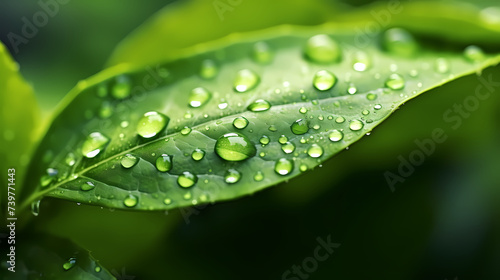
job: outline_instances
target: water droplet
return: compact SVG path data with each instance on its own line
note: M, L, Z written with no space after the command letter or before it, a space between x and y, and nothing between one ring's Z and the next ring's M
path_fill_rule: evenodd
M307 108L303 107L302 106L299 110L300 113L303 114L307 113L308 109L307 111Z
M330 141L335 142L337 142L343 139L343 135L344 136L342 132L338 130L333 130L328 136L330 140Z
M335 119L336 123L340 123L338 124L345 122L345 118L341 116L340 116Z
M195 175L189 172L185 171L178 177L177 182L179 185L180 186L184 188L188 188L193 186L197 183L198 179L199 178Z
M99 117L103 119L109 118L113 113L113 108L110 102L104 101L103 103L102 101L101 107L99 111Z
M264 175L261 171L257 171L254 176L255 177L253 177L256 182L259 182L263 180L264 179Z
M323 34L319 34L309 38L306 44L304 52L307 58L314 62L323 64L335 62L339 61L341 57L341 50L337 42L332 39L327 35Z
M307 151L307 153L310 157L314 158L318 158L318 157L322 156L323 152L323 148L320 146L316 144L312 144Z
M241 173L238 171L234 169L230 169L226 171L224 178L226 183L231 184L237 183L240 179L241 177Z
M330 72L326 70L319 70L315 75L313 79L313 84L315 88L321 91L325 91L330 89L335 85L337 81L337 77L333 74Z
M228 133L218 138L214 149L217 155L223 159L229 161L241 161L251 157L255 156L256 152L256 148L252 143L245 135L238 133Z
M302 172L304 172L308 170L308 169L307 165L303 164L302 164L299 166L299 170Z
M183 135L187 135L191 133L192 129L189 127L186 126L182 129L181 129L180 133Z
M233 126L238 129L242 129L246 128L249 122L248 121L246 118L241 116L242 117L238 117L233 120Z
M253 112L260 112L269 110L271 108L271 104L267 101L262 99L258 99L248 106L247 109Z
M367 99L371 101L375 100L376 98L377 100L377 95L373 93L368 93L366 96Z
M94 189L95 187L94 183L93 183L89 181L80 185L80 189L83 191L88 191Z
M385 49L391 53L399 56L410 57L415 55L418 51L419 47L416 41L412 35L407 31L401 28L392 28L387 30L384 34L384 45Z
M395 90L399 90L404 88L405 86L405 81L403 77L401 75L394 73L395 74L391 74L389 78L386 80L385 85L389 88Z
M130 194L124 199L123 203L125 206L130 208L136 206L138 203L138 197L134 195Z
M253 58L256 62L260 63L265 64L269 63L272 59L273 56L269 46L267 43L261 41L254 44L253 49Z
M162 114L155 111L151 111L144 114L139 121L137 127L137 132L141 137L146 138L151 138L155 136L163 130L167 125L170 119L166 116Z
M234 86L234 90L241 93L246 92L254 88L259 84L260 80L259 76L254 72L251 70L247 69L243 69L243 70L238 71L235 79L233 85Z
M171 170L172 166L172 162L171 157L167 154L163 154L157 158L155 164L158 171L163 172L167 172Z
M87 136L87 137L82 146L82 155L88 158L93 158L99 154L107 145L109 142L109 138L105 136L99 132L94 132Z
M96 266L94 270L95 270L96 273L99 273L101 271L101 267L100 266Z
M281 144L285 144L288 140L288 139L285 135L281 135L278 139L278 142Z
M290 142L288 142L284 143L281 147L283 152L285 152L287 154L293 153L295 149L295 145L294 144Z
M357 90L356 86L352 83L350 83L347 89L347 92L350 94L354 94L358 91Z
M203 61L200 68L200 76L204 79L210 79L214 78L217 74L218 72L218 68L216 64L213 60L207 59Z
M262 145L266 145L269 144L270 140L270 138L268 136L264 135L259 139L259 141Z
M280 158L275 164L275 172L280 175L286 175L290 173L293 169L294 166L293 161L291 161L285 158Z
M444 58L437 58L435 62L435 68L436 72L444 74L445 73L449 72L450 68L448 61Z
M469 45L471 46L466 47L464 51L464 55L467 60L471 62L477 62L481 61L485 59L485 55L483 51L480 47L473 45Z
M349 128L354 131L358 131L362 129L364 125L363 124L361 121L357 120L352 120L349 125Z
M38 216L40 211L40 206L41 200L36 200L31 203L31 211L34 216Z
M197 108L202 106L208 102L211 98L212 96L211 92L206 89L202 87L198 87L193 89L190 93L188 101L190 107Z
M367 115L370 113L368 110L364 110L363 109L362 114L366 116Z
M76 156L72 153L71 152L69 153L68 154L65 159L65 163L69 166L74 166L74 165L76 162Z
M134 166L138 163L139 159L139 158L131 154L126 154L121 160L121 164L124 168L128 169Z
M131 90L131 86L130 79L126 76L122 75L117 77L111 93L114 98L118 99L122 99L127 98L130 94Z
M353 61L353 69L356 71L362 72L365 71L371 67L371 60L368 54L364 52L357 52L354 54Z
M379 110L382 108L382 105L378 104L377 103L374 107L374 109Z
M120 124L121 127L124 128L128 127L129 123L128 121L122 121Z
M165 205L170 205L172 203L172 199L168 198L165 198L163 202L164 202Z
M276 126L272 125L268 127L268 130L272 132L276 132L277 130Z
M191 156L193 160L198 161L202 160L203 159L205 155L205 151L202 150L198 148L197 148L192 152Z
M74 267L76 263L76 258L72 257L73 258L69 258L63 265L63 269L66 271L67 271Z
M307 133L309 129L307 120L303 119L298 119L290 127L292 132L297 135L301 135Z

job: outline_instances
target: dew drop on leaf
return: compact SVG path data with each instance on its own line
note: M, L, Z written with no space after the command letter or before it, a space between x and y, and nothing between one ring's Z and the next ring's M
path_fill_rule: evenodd
M170 205L172 203L172 199L168 198L165 198L163 201L164 204L166 205Z
M216 64L213 60L207 59L203 61L200 68L200 76L204 79L211 79L215 77L218 73L218 68Z
M131 207L135 207L138 203L138 197L134 195L130 194L124 199L123 203L125 206L131 208Z
M356 71L362 72L365 71L371 67L371 59L369 55L367 53L359 51L359 52L354 53L353 60L353 69Z
M405 82L404 78L400 75L396 73L392 74L391 74L389 78L386 80L385 85L389 88L393 90L400 90L404 88L405 86Z
M253 49L252 56L254 60L255 61L262 64L266 64L272 61L273 55L269 46L267 43L261 41L254 44Z
M93 183L89 181L89 182L84 183L80 185L80 189L83 191L88 191L94 189L95 187L94 183Z
M304 51L307 58L313 62L323 64L335 62L339 61L341 57L341 50L337 42L332 39L327 35L323 34L319 34L309 38L306 44Z
M361 121L357 120L352 120L349 124L349 128L354 131L358 131L362 129L364 125L363 124Z
M202 160L203 159L205 155L205 151L204 151L201 149L197 148L192 152L191 156L193 160L198 161Z
M276 173L280 175L287 175L292 171L294 166L293 162L285 158L282 158L277 161L276 161L274 170L275 170Z
M111 94L114 98L118 99L122 99L126 98L130 95L131 89L131 85L130 80L127 76L121 75L116 78L116 81L112 89Z
M223 159L229 161L241 161L251 157L255 156L256 152L256 148L246 136L242 134L238 133L228 133L223 135L218 138L214 149L216 154Z
M40 182L41 188L46 187L52 183L54 180L55 182L58 172L59 171L53 168L49 168L46 170L46 174L41 177Z
M206 89L202 87L198 87L193 89L190 93L188 101L190 107L197 108L202 106L208 102L211 98L212 97L212 93Z
M100 266L96 266L94 270L97 274L98 273L101 271L101 267Z
M121 160L121 162L120 162L122 167L128 169L134 166L138 163L139 159L139 158L134 155L130 154L126 154Z
M331 142L337 142L343 139L343 133L341 131L337 130L334 130L330 132L328 136Z
M382 105L378 104L377 103L374 107L375 110L380 110L382 107Z
M254 176L253 179L254 177L254 181L259 182L263 180L264 178L264 176L262 172L261 171L257 171Z
M31 203L31 212L34 216L38 216L40 212L40 206L41 200L36 200Z
M294 144L290 142L288 142L284 143L281 147L283 152L287 154L293 153L295 150L295 146Z
M288 139L285 135L281 135L278 139L278 142L281 144L285 144L288 140Z
M233 120L233 126L238 129L242 129L246 128L249 122L248 121L246 118L241 116L242 117L238 117Z
M190 132L193 130L189 127L186 126L182 129L181 129L180 133L183 135L187 135L191 133Z
M74 267L76 263L76 258L72 257L73 258L69 258L63 265L63 269L66 271L67 271Z
M377 100L377 95L373 93L368 93L366 96L367 99L371 101L375 100L376 98Z
M162 114L155 111L151 111L144 114L140 119L137 125L137 132L141 137L146 138L151 138L155 136L163 130L167 125L170 119L166 116Z
M199 178L195 175L187 171L186 171L179 175L179 176L177 180L178 185L184 188L188 188L193 186L197 183L198 179Z
M469 45L471 46L466 47L464 51L464 55L467 60L471 62L477 62L481 61L485 59L485 55L482 49L477 46L473 45Z
M99 111L99 117L103 119L109 118L113 113L113 108L110 102L104 101L103 103L102 101L101 107Z
M231 184L237 183L240 179L241 177L241 173L238 171L234 169L231 169L227 170L224 176L224 179L226 183Z
M345 118L341 116L337 117L337 119L336 117L335 122L340 124L341 123L345 122Z
M442 74L447 73L451 70L450 69L449 62L444 58L437 58L435 62L435 71Z
M307 113L308 109L307 111L307 108L303 107L302 106L299 110L300 113L303 114Z
M237 72L236 77L233 84L234 90L241 93L246 92L254 88L258 85L260 81L260 77L254 72L248 69L244 69Z
M351 94L355 94L357 91L357 90L356 86L352 83L351 82L348 86L347 91L347 93Z
M109 142L110 139L104 135L99 132L92 132L86 139L83 143L81 153L82 151L82 155L88 158L93 158L99 154L106 146Z
M163 154L157 158L155 164L158 171L163 172L167 172L171 170L172 166L172 162L171 157L167 154Z
M299 166L299 170L302 172L304 172L308 170L308 169L307 165L303 164L302 164Z
M315 75L313 79L313 86L317 89L321 91L325 91L330 89L335 85L337 81L337 77L335 75L330 72L326 70L319 70Z
M72 153L70 152L65 158L65 162L69 167L74 166L74 165L76 162L76 156Z
M292 123L292 124L290 127L292 132L297 135L301 135L307 133L309 129L308 124L308 122L304 119L299 119Z
M417 43L412 34L410 34L407 30L400 28L392 28L385 31L383 41L385 50L395 55L406 57L410 57L415 55L418 51L419 47Z
M247 109L253 112L260 112L269 110L271 108L271 104L267 101L262 99L257 99L259 100L256 100L247 107Z
M307 153L310 157L315 158L317 158L323 155L323 148L320 146L316 144L312 144L307 151Z
M265 145L269 144L270 140L270 138L268 136L264 135L259 139L259 141L260 143L265 146Z

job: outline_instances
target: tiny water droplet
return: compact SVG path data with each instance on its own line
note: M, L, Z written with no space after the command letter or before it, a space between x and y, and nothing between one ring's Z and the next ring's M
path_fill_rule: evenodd
M130 79L126 76L122 75L117 77L111 93L114 98L118 99L122 99L126 98L130 95L131 89L131 84Z
M193 89L190 93L188 101L190 107L197 108L202 106L208 102L211 98L212 97L212 93L206 89L202 87L198 87Z
M180 134L181 132L181 135L187 135L191 133L192 129L189 127L185 126L182 130L181 128Z
M285 135L281 135L278 139L278 142L281 144L285 144L288 140L288 139Z
M389 78L386 80L385 85L389 88L393 90L400 90L404 88L405 86L405 82L404 78L400 75L396 73L392 74L391 74Z
M287 175L292 171L294 166L293 161L291 161L285 158L282 158L277 161L276 161L274 170L275 170L276 173L280 175Z
M270 138L268 136L264 135L259 139L259 141L262 145L266 145L269 144L270 140Z
M367 115L370 113L368 110L364 110L363 109L362 114L366 116Z
M238 117L233 120L233 126L238 129L242 129L246 128L249 122L248 121L246 118L241 116L242 117Z
M93 183L89 181L80 185L80 189L83 191L88 191L94 189L95 187L94 183Z
M332 39L327 35L323 34L319 34L309 38L306 44L304 52L307 58L314 62L323 64L335 62L339 61L341 57L341 50L337 42Z
M170 119L166 116L162 114L155 111L151 111L144 114L139 121L137 125L137 132L141 137L146 138L151 138L155 136L163 130L167 125Z
M302 164L299 166L299 170L302 172L304 172L308 170L308 169L307 165L303 164Z
M139 160L139 158L134 155L130 154L126 154L121 160L121 162L120 162L122 167L127 169L131 168L137 164Z
M308 109L307 111L307 108L303 107L302 106L299 110L300 113L303 114L307 113Z
M272 132L276 132L277 130L277 128L273 125L272 125L268 127L268 130Z
M264 175L261 171L257 171L254 176L255 177L253 177L256 182L259 182L263 180L264 179Z
M163 154L157 158L155 164L158 171L163 172L167 172L171 170L172 166L172 162L171 157L167 154Z
M371 67L371 59L369 55L367 53L359 51L361 52L355 52L353 59L353 69L356 71L362 72L365 71Z
M226 171L224 178L226 183L231 184L237 183L240 179L241 177L241 173L238 171L234 169L230 169Z
M373 93L368 93L366 96L367 99L371 101L375 100L376 98L377 100L377 95Z
M247 107L247 109L253 112L260 112L269 110L271 108L271 104L267 101L262 99L257 99L259 100L256 100Z
M320 146L316 144L312 144L307 151L307 153L310 157L315 158L317 158L323 155L323 148Z
M172 199L168 198L165 198L163 201L165 205L170 205L172 203Z
M444 58L437 58L435 62L435 68L436 72L444 74L450 71L450 67L448 61Z
M82 155L88 158L93 158L99 154L107 145L109 142L109 138L105 136L99 132L94 132L88 135L82 146Z
M99 111L99 117L103 119L109 118L113 113L113 108L110 102L104 101L103 103L102 101L101 107Z
M362 129L364 125L363 124L361 121L357 120L352 120L349 125L349 128L354 131L358 131Z
M138 203L138 197L134 195L130 194L124 199L123 203L125 206L131 208L131 207L135 207Z
M343 139L343 135L344 136L342 132L338 130L333 130L328 136L330 140L330 141L335 142L337 142Z
M188 188L193 186L197 183L198 179L199 178L195 175L187 171L185 171L178 177L177 182L179 185L180 186L184 188Z
M120 124L121 127L124 128L128 127L129 123L128 121L122 121Z
M200 68L200 76L204 79L210 79L214 78L217 74L218 72L218 68L216 64L213 60L207 59L203 61Z
M202 150L198 148L197 148L192 152L191 156L193 160L198 161L202 160L203 159L205 155L205 151Z
M352 83L351 82L348 86L347 91L349 94L354 94L358 91L357 90L356 86Z
M382 105L378 104L377 103L374 107L374 109L379 110L382 108Z
M335 85L337 81L337 77L332 73L326 70L319 70L315 75L313 79L313 86L317 89L321 91L325 91L330 89Z
M247 69L243 69L243 70L238 71L235 79L233 84L235 92L239 92L241 93L246 92L254 88L258 85L260 81L260 77L254 72L251 70Z
M67 271L74 267L76 263L76 258L72 257L73 258L69 258L63 265L63 269L66 271Z
M345 118L341 116L340 116L335 119L336 123L340 123L338 124L345 122Z
M303 119L298 119L290 126L292 133L296 134L297 135L302 135L308 132L309 128L307 120Z
M99 273L101 271L101 267L100 266L96 266L94 270L95 270L96 273Z

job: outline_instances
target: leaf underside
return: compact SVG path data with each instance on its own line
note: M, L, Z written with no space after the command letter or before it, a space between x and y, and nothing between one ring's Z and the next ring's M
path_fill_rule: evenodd
M422 45L416 57L401 57L386 51L380 46L380 34L372 37L358 50L359 43L354 31L337 29L327 26L322 29L294 28L287 26L263 32L260 38L243 40L241 36L233 36L224 43L170 62L149 66L142 70L130 69L125 65L109 69L79 84L71 94L71 99L59 113L38 149L30 170L30 188L37 188L25 203L47 196L108 207L138 210L153 210L168 209L237 198L290 179L307 170L312 169L366 135L406 101L422 93L459 77L480 71L486 67L498 63L499 57L488 56L480 62L470 62L458 50L440 50ZM225 161L214 152L215 140L229 132L238 132L248 137L256 149L256 155L246 160L237 162ZM304 45L311 36L326 32L339 43L343 54L339 63L315 64L304 56ZM157 111L169 117L170 121L166 129L153 139L143 139L137 135L136 127L142 115L149 111ZM93 159L82 157L81 145L91 132L99 132L111 139L109 145ZM232 87L237 71L248 68L259 75L260 83L249 92L237 93ZM332 90L320 91L313 87L313 77L319 70L328 70L339 78ZM124 99L116 99L110 93L117 76L126 75L131 83L132 94ZM204 87L212 93L211 99L199 108L188 107L189 92L197 87ZM252 52L256 42L265 42L271 51L272 59L267 63L260 63L253 59ZM361 72L353 70L353 57L360 49L371 58L371 67ZM202 62L207 59L213 60L218 66L218 73L213 79L202 79L199 74ZM159 172L155 166L156 158L163 154L171 155L173 166L169 172ZM186 171L196 175L199 181L192 187L183 189L177 182L179 175ZM401 75L405 81L404 89L395 90L385 87L385 81L394 73ZM58 170L57 180L42 189L39 181L49 167ZM283 158L293 162L293 169L288 175L279 175L275 170L276 162ZM309 131L301 136L292 133L290 125L300 119L307 120ZM264 99L272 105L268 111L252 112L246 108L258 99ZM139 162L131 168L123 168L120 163L125 154L131 154L139 158ZM226 183L224 177L231 168L241 173L241 179L233 184ZM296 150L288 154L283 151L279 139L283 134ZM233 119L244 116L249 123L243 130L233 127ZM311 157L307 152L314 144L320 146L324 152L318 158ZM205 151L205 157L199 161L192 160L191 154L196 148ZM99 117L103 104L108 104L113 112L109 117ZM341 131L344 137L339 141L330 141L329 134L335 130ZM450 70L436 72L436 63L445 59ZM138 199L138 204L128 208L123 201L131 195ZM76 155L76 163L69 167L65 160L69 153ZM362 121L363 127L359 130L350 129L351 121ZM80 186L90 182L96 187L88 191L81 191ZM264 135L270 138L270 144L261 145L258 140ZM98 96L104 86L109 91L105 97ZM180 132L185 126L192 131L186 135ZM348 94L348 87L356 87L356 93ZM262 174L262 180L255 180L256 174ZM339 116L346 120L340 123Z

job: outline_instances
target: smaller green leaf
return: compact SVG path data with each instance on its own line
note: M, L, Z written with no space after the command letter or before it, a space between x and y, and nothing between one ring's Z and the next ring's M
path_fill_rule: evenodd
M6 280L35 279L59 279L63 280L72 279L83 279L87 280L98 279L116 279L112 274L99 264L99 262L93 258L89 251L81 248L68 240L52 236L41 234L37 234L29 237L22 235L18 236L16 246L14 252L16 256L14 266L7 262L3 262L1 268Z

